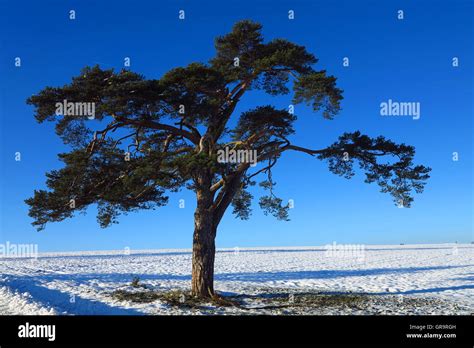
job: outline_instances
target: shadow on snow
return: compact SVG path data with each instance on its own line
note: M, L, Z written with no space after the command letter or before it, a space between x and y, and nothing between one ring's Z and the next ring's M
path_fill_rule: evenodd
M78 287L82 284L97 280L102 282L129 283L134 275L129 273L89 274L61 274L47 273L30 276L23 276L7 275L6 285L10 288L22 292L29 292L35 301L47 306L56 308L68 314L78 314L135 315L143 313L134 309L123 308L114 306L98 301L75 296L74 302L71 302L71 294L45 287L43 282L62 281L76 282ZM471 265L464 266L442 266L398 268L388 268L341 270L297 271L275 272L258 272L224 273L214 275L216 281L233 281L259 283L270 281L325 279L393 274L417 273L457 268L470 267ZM474 285L459 285L459 286L418 289L403 291L369 293L373 295L432 293L454 290L474 289ZM166 280L191 281L191 275L157 274L139 274L140 281L155 280ZM473 280L469 276L463 280Z

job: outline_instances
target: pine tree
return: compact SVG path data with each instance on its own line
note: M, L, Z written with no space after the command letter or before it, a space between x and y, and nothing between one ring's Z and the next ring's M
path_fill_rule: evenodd
M397 204L410 207L413 192L422 193L430 168L413 164L415 147L395 143L381 136L372 138L357 131L342 134L336 142L325 148L313 150L296 145L290 140L296 116L290 111L277 109L270 105L263 105L238 115L236 126L232 130L228 126L238 103L250 90L259 90L272 95L292 94L292 104L304 103L330 121L339 113L342 92L336 85L336 78L314 68L317 58L303 47L282 39L263 42L260 24L245 20L235 24L231 32L215 40L216 55L207 63L192 63L187 66L173 69L159 79L149 79L127 70L116 72L95 67L86 67L71 83L59 88L47 87L26 101L35 107L35 117L39 123L46 121L55 122L57 135L71 148L71 152L58 154L64 167L46 174L48 190L35 190L33 197L26 200L35 227L42 230L47 222L62 221L94 204L98 206L98 222L102 228L116 222L119 214L144 209L152 209L168 204L168 192L175 192L184 187L195 192L197 201L194 217L192 272L192 292L195 296L208 297L213 295L215 240L218 226L227 208L232 204L235 217L246 219L250 218L252 195L248 189L257 183L267 192L258 202L263 211L281 220L287 220L289 206L276 196L271 175L273 168L285 152L296 151L326 161L331 172L346 178L353 177L355 162L365 174L365 182L378 184L383 192L391 194ZM57 113L56 104L65 101L95 103L94 123L85 115L64 116ZM219 151L225 149L255 151L261 168L255 170L250 162L233 163L217 160Z

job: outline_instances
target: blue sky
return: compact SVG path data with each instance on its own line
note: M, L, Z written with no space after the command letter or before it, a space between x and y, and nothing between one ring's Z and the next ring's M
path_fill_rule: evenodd
M317 245L332 243L398 244L405 243L468 242L473 241L473 162L473 1L244 1L215 2L191 0L114 2L84 1L48 1L44 2L3 0L0 4L0 39L1 191L0 240L15 243L38 243L40 251L73 250L168 248L191 247L194 205L192 193L184 191L170 196L170 204L164 208L121 216L120 224L101 230L96 223L95 209L90 209L87 215L49 225L40 233L31 226L24 200L32 195L34 189L44 188L44 173L61 165L56 155L67 150L55 134L52 124L39 124L33 119L33 108L25 104L25 99L47 86L60 86L69 82L85 65L121 69L125 57L131 57L131 69L150 78L158 78L169 69L196 61L206 61L214 55L213 38L229 31L236 20L253 19L263 24L266 40L281 37L305 46L319 58L317 68L326 70L338 78L338 86L344 90L343 111L331 122L302 105L296 106L297 122L293 143L312 148L322 148L334 142L342 132L359 130L370 136L383 135L394 141L414 145L417 150L416 161L432 168L431 178L423 194L417 196L411 209L398 209L388 195L380 193L377 186L365 184L360 174L349 180L330 174L325 163L301 153L286 154L274 170L278 194L285 199L294 199L295 208L290 211L291 222L281 222L263 215L255 200L253 218L248 221L236 220L228 211L218 230L217 247ZM421 103L421 119L380 116L380 103L389 100ZM285 109L291 96L272 97L252 92L241 103L238 112L260 105L272 104ZM178 21L178 12L185 9L186 20ZM288 10L295 10L295 20L288 20ZM404 10L404 20L397 20L397 10ZM21 57L21 67L14 67L14 57ZM452 57L459 57L459 67L452 67ZM70 20L68 16L71 9L76 11L76 20ZM16 163L14 156L17 151L21 152L22 160ZM349 57L350 67L343 67L343 57ZM459 152L459 161L452 161L452 152ZM185 209L179 209L179 199L185 199Z

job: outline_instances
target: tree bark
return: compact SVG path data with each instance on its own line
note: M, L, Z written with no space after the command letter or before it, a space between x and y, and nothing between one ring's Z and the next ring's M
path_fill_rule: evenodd
M215 245L216 227L214 224L214 219L212 207L213 200L213 196L210 190L210 180L207 178L200 178L200 185L197 190L197 207L195 213L195 226L193 240L192 271L192 295L203 298L208 298L214 296L214 285L213 287L214 275Z
M214 205L214 194L211 190L211 177L208 173L199 176L196 181L197 187L196 191L197 195L197 207L195 213L195 225L193 241L192 270L192 295L201 298L208 298L214 296L214 272L215 250L215 239L218 226L225 212L232 200L240 185L240 176L236 176L229 182L228 187L223 188L224 192L223 197L217 206Z

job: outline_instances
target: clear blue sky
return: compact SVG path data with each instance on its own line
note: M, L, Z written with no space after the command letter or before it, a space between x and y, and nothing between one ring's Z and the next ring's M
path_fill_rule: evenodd
M248 221L236 220L228 211L220 226L217 239L217 247L317 245L329 243L402 243L469 242L473 239L473 193L472 189L473 127L473 1L273 1L247 0L214 2L198 0L140 1L47 1L1 0L0 5L1 225L0 242L38 243L40 251L118 249L128 246L133 249L191 247L194 203L192 193L184 191L171 195L169 206L153 211L145 211L121 217L119 224L103 230L97 226L94 207L87 215L49 225L40 233L31 226L24 200L32 195L34 189L44 188L46 172L61 165L56 155L67 150L54 133L52 124L37 124L33 117L33 108L25 104L25 99L47 86L62 86L84 66L99 64L104 68L122 68L124 57L131 57L131 69L150 78L158 78L169 69L196 61L207 61L214 53L213 38L229 31L236 20L251 19L262 22L266 39L281 37L305 46L320 59L317 66L338 77L338 86L344 90L343 111L331 122L303 106L295 107L298 119L293 143L313 148L321 148L333 143L342 132L359 130L371 136L383 135L395 141L414 145L417 150L416 161L433 168L425 193L416 196L412 209L398 209L389 196L378 192L378 186L365 184L360 174L349 180L330 174L325 163L300 153L287 154L274 170L278 194L285 199L294 199L290 222L281 222L262 214L255 200L253 218ZM388 100L421 102L421 118L415 121L408 117L382 117L379 113L379 104ZM260 104L272 103L279 107L288 107L290 97L272 97L254 93L243 99L239 112ZM295 10L295 21L288 20L287 15L289 9ZM342 57L350 57L350 67L342 67ZM178 20L179 9L186 10L186 20ZM68 14L71 9L76 10L76 20L69 20ZM404 10L405 20L397 20L398 9ZM14 67L14 57L21 57L21 68ZM459 57L459 67L452 68L452 57ZM15 162L14 153L21 151L22 162ZM179 209L179 199L185 199L186 209ZM459 152L459 162L451 160L454 151Z

